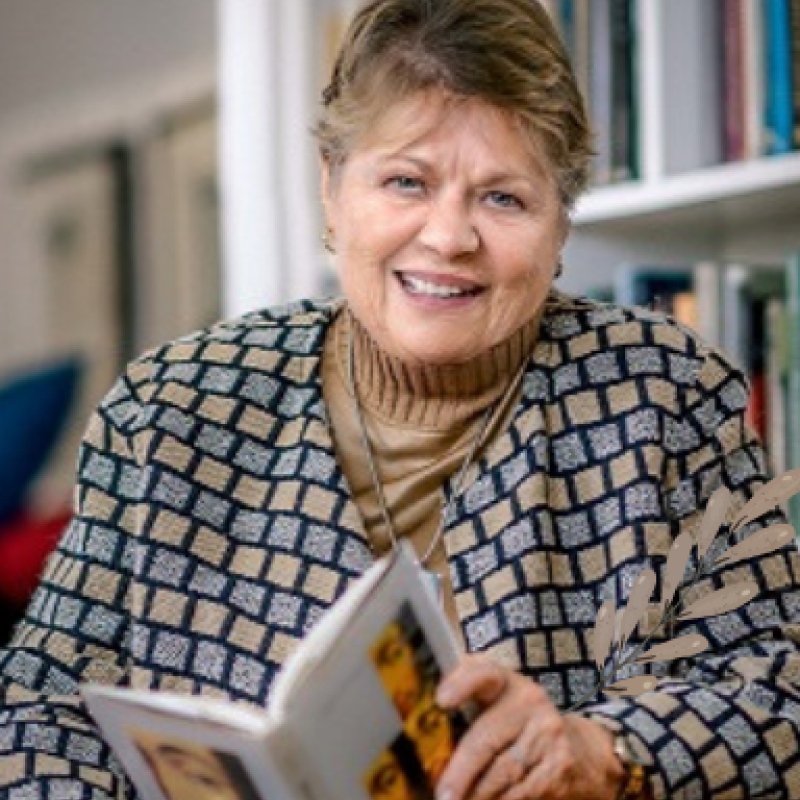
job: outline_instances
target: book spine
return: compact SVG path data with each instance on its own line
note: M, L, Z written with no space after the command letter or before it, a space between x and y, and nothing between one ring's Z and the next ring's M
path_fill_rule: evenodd
M786 282L787 286L785 319L786 339L788 346L788 361L786 414L788 426L788 442L787 465L788 469L800 468L800 251L791 257L786 267ZM789 502L789 516L800 541L800 495L795 495Z
M786 426L787 380L788 362L786 351L787 343L785 325L785 298L771 298L766 305L765 321L766 325L766 366L767 436L766 442L771 470L774 476L780 475L787 470L787 448L788 434Z
M612 149L613 133L612 104L613 65L611 34L611 0L592 0L591 31L590 39L591 53L590 92L591 111L596 133L596 155L594 161L593 183L598 186L608 185L613 182Z
M793 133L792 142L794 149L800 149L800 0L790 0L790 46L791 68L792 108Z
M575 3L582 0L559 0L555 12L558 23L558 28L562 36L563 41L566 48L575 71L577 71L577 54L575 34Z
M768 141L768 152L774 155L788 152L792 149L793 130L792 105L790 33L789 26L789 0L766 0L766 79L767 89L766 96L765 119Z
M585 99L587 108L591 108L591 96L592 88L591 84L592 60L591 38L592 0L574 0L574 43L578 85Z
M748 350L749 376L751 388L750 399L746 412L746 419L764 444L768 445L769 426L768 422L767 377L766 305L767 301L761 298L743 297L742 300L745 304L744 311L747 317L749 334L743 344Z
M662 91L659 108L663 141L663 171L668 175L677 174L720 163L724 159L723 52L722 10L717 0L702 2L695 0L671 0L660 4L658 11L659 19L650 22L659 26L658 43L661 49L664 68L658 78L656 87ZM643 107L652 101L645 95L642 99ZM674 53L680 53L680 58L675 58Z
M708 261L696 263L693 270L693 283L697 306L702 311L697 318L697 331L705 341L714 346L721 346L721 271L722 267L716 263Z
M744 89L743 72L742 33L742 0L723 0L722 26L723 30L723 87L724 155L725 161L738 161L744 157L744 104L743 93Z
M762 0L743 0L742 48L743 52L743 68L745 84L744 93L744 158L758 158L764 155L763 109L764 105L764 33Z
M610 9L611 65L612 86L611 91L611 158L612 178L614 182L629 180L635 178L635 130L633 124L634 104L633 75L633 33L630 0L611 0Z

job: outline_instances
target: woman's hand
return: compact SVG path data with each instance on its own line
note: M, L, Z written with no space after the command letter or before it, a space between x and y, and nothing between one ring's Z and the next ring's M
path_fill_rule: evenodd
M479 800L493 798L508 800L615 800L621 785L623 768L613 749L613 734L599 724L575 715L562 715L537 683L482 656L464 656L458 667L441 683L436 700L443 708L452 708L472 699L482 710L460 742L437 786L437 800Z

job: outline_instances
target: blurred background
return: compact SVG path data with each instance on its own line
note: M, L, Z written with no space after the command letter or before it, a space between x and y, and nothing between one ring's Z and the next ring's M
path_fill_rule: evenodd
M0 0L0 642L20 615L45 559L69 518L78 442L92 408L109 388L126 361L150 347L226 317L298 298L336 294L336 277L322 250L316 154L309 132L336 46L357 0ZM550 0L545 3L569 50L598 132L592 190L576 210L561 289L666 311L725 349L747 372L754 388L749 420L764 438L774 473L800 466L800 4L787 0ZM800 509L793 507L795 529L800 530Z

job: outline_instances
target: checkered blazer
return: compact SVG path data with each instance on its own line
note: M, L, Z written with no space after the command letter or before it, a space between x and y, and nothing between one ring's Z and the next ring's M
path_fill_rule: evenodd
M92 417L80 454L76 513L9 648L0 652L0 796L13 800L122 797L132 793L75 695L83 680L215 695L263 705L281 665L307 631L373 559L361 520L336 459L321 389L321 347L337 302L308 302L223 323L152 351L132 364ZM730 488L739 508L765 480L763 451L742 420L748 392L741 373L687 330L657 314L553 294L549 299L512 422L465 477L465 493L453 504L444 539L465 643L540 682L557 705L565 709L597 683L590 636L598 609L610 597L622 606L640 569L651 566L658 575L657 600L669 546L683 530L696 530L705 501L720 483ZM649 766L655 797L800 797L800 692L798 554L789 548L717 571L696 586L697 595L745 578L758 582L761 595L734 613L678 625L669 636L699 631L711 642L712 650L692 659L627 668L626 675L649 670L664 678L657 691L635 698L596 697L581 711L622 732ZM648 628L646 620L629 642L634 647ZM774 520L764 516L746 532Z

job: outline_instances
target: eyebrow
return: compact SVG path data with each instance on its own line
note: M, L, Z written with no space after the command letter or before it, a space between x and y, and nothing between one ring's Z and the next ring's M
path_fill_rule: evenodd
M479 182L482 184L488 184L500 182L523 182L531 186L535 186L534 182L527 174L499 170L483 174ZM397 160L409 162L423 171L428 171L432 170L434 165L430 162L424 159L414 156L392 153L383 156L380 160L383 162Z

